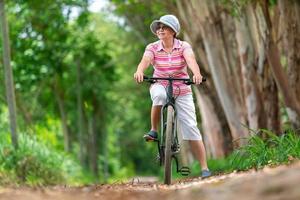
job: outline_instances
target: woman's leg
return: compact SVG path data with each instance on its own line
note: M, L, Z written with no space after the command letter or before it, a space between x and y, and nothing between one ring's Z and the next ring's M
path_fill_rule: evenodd
M193 152L195 157L199 162L203 171L208 169L206 157L206 152L205 147L202 140L202 137L198 128L197 125L196 115L194 103L192 95L187 95L185 96L181 96L177 98L176 103L178 122L180 123L181 127L182 134L183 140L188 140L191 146L192 152Z
M200 166L201 164L201 169L204 170L208 170L207 162L206 157L206 151L202 140L189 140L190 145L194 155L199 162Z
M161 110L162 106L152 106L151 111L151 129L152 131L156 131L157 133L160 118Z

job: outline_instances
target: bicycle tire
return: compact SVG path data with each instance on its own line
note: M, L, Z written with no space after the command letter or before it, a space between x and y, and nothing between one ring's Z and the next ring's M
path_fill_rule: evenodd
M174 111L173 107L169 105L167 108L167 120L165 136L165 144L164 163L164 183L169 185L170 183L171 185L172 173L172 150L171 148L172 144L173 126L173 119L174 121L173 115Z

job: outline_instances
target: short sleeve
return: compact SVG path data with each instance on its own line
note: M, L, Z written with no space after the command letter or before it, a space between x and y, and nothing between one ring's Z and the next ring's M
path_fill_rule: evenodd
M194 53L191 46L188 42L183 42L182 49L183 47L183 56L186 57L187 56L194 55Z
M145 57L149 57L151 60L152 63L154 56L154 52L153 48L151 44L149 44L149 46L148 44L146 48L143 56Z

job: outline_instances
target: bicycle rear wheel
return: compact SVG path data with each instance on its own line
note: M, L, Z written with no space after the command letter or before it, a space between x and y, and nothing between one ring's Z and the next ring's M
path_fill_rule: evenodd
M170 183L171 185L172 171L172 152L171 148L172 144L172 140L174 120L174 110L172 106L168 106L167 109L167 122L166 126L165 139L164 166L164 183L169 185Z

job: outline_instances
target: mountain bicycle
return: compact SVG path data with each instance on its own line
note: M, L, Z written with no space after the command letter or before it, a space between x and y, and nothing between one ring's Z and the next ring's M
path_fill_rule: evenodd
M177 113L175 105L175 101L176 99L173 95L173 81L182 81L185 85L190 85L195 83L189 79L175 78L170 77L168 78L160 78L150 77L144 76L144 81L148 82L152 84L163 80L168 82L166 89L167 98L166 103L162 106L161 113L161 120L160 139L153 140L157 142L158 152L158 158L160 166L164 166L164 184L171 184L172 174L172 159L175 159L177 173L182 173L180 174L187 177L190 173L190 169L184 166L180 168L178 159L176 156L180 151L180 145L178 140L177 131ZM204 77L202 81L203 82L207 80Z

